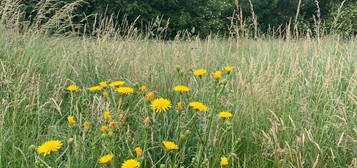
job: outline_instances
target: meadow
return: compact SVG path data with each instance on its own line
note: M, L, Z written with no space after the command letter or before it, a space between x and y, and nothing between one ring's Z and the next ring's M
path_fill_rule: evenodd
M355 38L341 39L337 36L286 40L275 38L242 39L230 38L226 39L214 38L164 41L152 39L137 39L125 38L121 39L55 36L51 37L31 31L20 34L0 27L0 166L4 168L28 167L46 168L53 167L99 167L146 168L153 167L168 168L229 167L234 168L287 167L302 168L309 167L334 168L357 168L357 42Z

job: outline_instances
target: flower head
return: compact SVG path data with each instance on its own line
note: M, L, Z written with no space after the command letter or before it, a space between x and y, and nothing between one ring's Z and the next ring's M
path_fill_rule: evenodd
M131 159L130 160L126 160L122 165L121 168L136 168L140 166L140 164L137 160Z
M182 85L178 85L174 87L173 90L180 93L189 92L190 90L191 89L186 86Z
M108 130L110 129L106 126L102 126L101 129L101 131L106 132L110 131Z
M112 82L108 85L114 87L120 86L125 84L125 81L116 81Z
M234 68L230 66L226 66L225 68L224 66L224 70L228 72L231 72L233 69Z
M112 154L108 154L108 155L103 156L99 159L99 163L105 164L110 162L113 158L113 155Z
M108 86L107 82L105 81L101 82L100 81L99 85L104 88Z
M152 109L157 112L164 112L168 110L171 106L171 101L163 98L160 98L153 100L151 104Z
M39 146L37 150L38 152L39 153L44 155L45 156L57 151L62 147L62 145L61 141L57 140L50 140L52 141L48 141L44 143L40 146Z
M214 71L213 77L216 79L220 79L222 76L222 72L220 71L216 71L215 73Z
M83 123L83 127L86 128L88 128L90 124L88 123L90 122L86 121Z
M90 90L88 91L94 92L102 90L104 88L101 86L94 86L87 89Z
M112 120L109 124L110 127L117 127L117 122L113 121Z
M143 122L145 126L148 126L150 122L150 118L148 117L146 118L145 118Z
M227 157L221 157L221 164L220 162L221 166L227 166L229 163L229 161Z
M109 120L113 117L112 116L111 117L110 112L104 112L103 115L104 119Z
M147 99L150 100L154 98L155 97L155 93L153 92L149 92L146 96Z
M174 142L168 141L163 141L163 143L164 147L168 150L178 150L179 148Z
M142 92L146 92L147 90L147 86L144 85L140 87L140 91Z
M189 105L190 107L199 111L208 111L208 107L203 104L199 102L191 102Z
M141 157L143 152L143 151L140 147L136 147L135 150L137 157Z
M80 88L76 85L71 85L66 88L68 91L76 91Z
M71 125L75 124L76 122L73 116L68 116L67 119L68 123Z
M203 69L199 69L195 71L194 70L194 75L200 77L201 77L207 73L207 70Z
M117 92L121 94L125 94L128 95L133 93L134 91L134 89L129 87L120 87L116 89Z
M103 97L108 97L109 96L109 92L105 91L102 93Z
M232 113L228 112L219 112L218 115L220 118L232 118L233 117Z
M183 102L179 102L178 101L177 106L179 112L182 111L183 107Z

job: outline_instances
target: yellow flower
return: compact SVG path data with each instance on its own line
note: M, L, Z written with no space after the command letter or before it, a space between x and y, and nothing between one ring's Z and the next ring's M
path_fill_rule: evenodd
M136 147L135 150L137 157L141 157L143 152L143 151L140 147Z
M191 89L186 86L182 85L178 85L174 87L173 90L180 93L187 92L191 91L189 90Z
M136 168L140 166L140 164L137 160L131 159L130 160L126 160L122 165L121 168Z
M90 124L88 123L90 122L86 121L83 123L84 128L88 128Z
M218 115L220 118L232 118L233 117L232 113L228 112L219 112Z
M102 93L103 97L105 97L109 96L109 92L105 91Z
M194 75L200 77L206 74L207 72L207 70L203 69L199 69L195 71L194 70Z
M169 141L168 141L164 141L163 143L164 147L168 150L176 150L180 148L173 142Z
M99 85L104 88L108 86L106 81L102 81L104 82L100 82Z
M144 85L140 87L140 91L145 92L147 91L147 86Z
M99 163L105 164L110 162L113 158L113 155L112 154L108 154L108 155L103 156L99 159Z
M179 112L182 111L183 107L183 102L179 102L178 101L177 106Z
M112 120L109 124L110 127L117 127L117 123L113 121Z
M67 90L70 91L76 91L80 88L76 85L71 85L67 87Z
M68 116L67 119L69 124L72 125L76 123L76 122L73 116Z
M213 77L216 79L220 79L222 75L222 72L220 71L216 71L215 73L214 71Z
M149 92L146 96L147 99L150 100L154 98L155 97L155 93L153 92Z
M224 66L224 70L228 72L231 72L233 69L234 68L230 66L226 66L225 68Z
M199 102L192 102L188 105L194 109L195 109L199 111L208 111L208 107L203 104Z
M128 95L133 93L134 91L134 89L129 87L120 87L115 90L119 93Z
M160 99L156 99L152 101L151 106L154 111L159 112L164 112L168 110L171 106L171 101L163 98L158 98Z
M112 82L108 85L114 87L120 86L125 84L125 81L116 81Z
M87 89L92 92L103 90L101 89L104 87L101 86L94 86Z
M103 115L104 119L109 120L113 117L112 116L111 117L110 112L104 112Z
M221 157L221 164L220 162L221 166L227 166L229 163L229 161L227 157Z
M101 129L101 131L106 132L110 131L108 130L110 129L106 126L102 126Z
M57 140L50 140L52 141L48 141L44 143L40 146L39 146L37 150L38 152L39 153L44 155L45 156L57 151L62 147L62 145L61 141Z

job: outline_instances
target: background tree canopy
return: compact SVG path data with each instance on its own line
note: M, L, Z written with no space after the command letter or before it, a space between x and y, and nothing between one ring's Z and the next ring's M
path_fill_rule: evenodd
M169 25L165 30L166 37L174 37L177 33L186 31L192 34L204 37L212 33L217 33L224 36L228 34L232 25L236 25L242 23L249 28L253 27L252 7L253 8L257 23L257 27L260 33L267 33L271 30L279 28L279 26L284 27L289 23L294 24L299 24L299 29L303 31L311 29L318 18L322 18L325 31L330 32L333 26L335 32L341 32L347 35L356 34L356 17L357 13L356 6L357 2L351 0L347 0L340 13L337 12L343 0L318 0L301 0L299 13L299 17L295 18L297 11L299 0L251 0L251 6L248 0L158 0L84 0L75 10L76 17L72 18L73 23L81 25L86 24L87 31L93 31L94 16L101 17L112 17L115 23L119 25L125 22L128 26L133 24L135 28L144 31L148 29L153 25L162 26ZM51 3L59 8L76 1L76 0L49 0L22 0L23 8L26 14L25 20L32 21L39 11L39 5L46 3ZM46 13L48 15L54 15L55 11Z

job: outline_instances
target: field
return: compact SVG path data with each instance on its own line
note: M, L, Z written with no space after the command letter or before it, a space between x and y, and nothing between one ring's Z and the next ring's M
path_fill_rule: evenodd
M142 168L157 167L163 168L190 167L229 167L233 168L288 167L303 168L308 167L357 168L357 39L341 39L337 37L305 38L297 40L263 39L254 40L244 39L222 39L216 38L167 41L153 40L138 40L127 38L112 40L105 38L96 39L73 37L47 37L38 33L29 32L20 34L0 29L0 168L32 167L121 167L128 168L139 163ZM184 85L190 88L188 92L177 93L173 88L178 85ZM194 70L205 69L207 73L195 77ZM109 86L112 81L125 81L123 86L121 82ZM165 146L163 141L170 141L175 144ZM229 112L233 115L218 115L220 112ZM52 145L42 146L46 141L52 141ZM226 71L225 66L231 66L234 70ZM213 77L214 71L222 71L221 77L218 73ZM88 88L99 85L96 91ZM70 85L79 86L71 91ZM107 164L105 159L99 159L107 154Z

